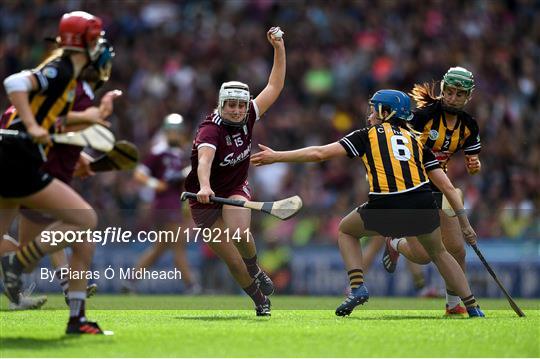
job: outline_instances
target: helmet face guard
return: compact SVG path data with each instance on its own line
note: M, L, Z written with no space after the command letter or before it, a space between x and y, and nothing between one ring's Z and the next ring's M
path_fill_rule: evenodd
M237 127L241 127L245 125L247 121L248 117L249 102L251 98L248 85L244 83L236 81L232 81L230 82L226 82L222 84L219 92L218 107L218 113L221 117L224 124L231 126ZM246 102L246 112L242 120L238 122L232 121L224 118L224 113L223 111L226 101L231 101Z
M377 112L378 118L383 121L387 121L393 118L398 118L403 120L410 121L413 117L411 110L411 101L409 96L403 92L389 89L377 91L371 98L368 103L374 107ZM383 118L383 111L387 110L390 114Z
M109 80L111 72L112 66L112 61L115 55L114 49L105 38L100 38L98 41L98 54L97 59L93 62L93 66L97 71L99 75L99 81L105 82Z
M472 73L466 69L462 67L451 67L446 73L443 78L441 82L441 94L443 101L443 108L446 112L453 113L457 113L462 110L462 109L470 99L472 97L472 93L474 89L474 78ZM462 105L457 107L455 106L448 105L445 100L445 89L454 88L459 91L459 90L467 92L467 97Z

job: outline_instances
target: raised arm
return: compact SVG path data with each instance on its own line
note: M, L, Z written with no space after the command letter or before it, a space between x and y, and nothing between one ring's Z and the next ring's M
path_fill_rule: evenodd
M275 28L271 28L267 33L267 40L270 42L274 49L274 56L273 65L267 85L255 99L257 105L259 110L259 116L262 116L275 101L276 101L284 86L286 67L286 56L284 42L282 37L276 38L271 35L274 31Z
M322 146L312 146L296 150L288 151L275 151L268 147L260 144L258 145L261 151L251 156L251 162L256 166L260 166L278 162L319 162L328 160L334 158L347 156L347 152L341 144L336 142Z

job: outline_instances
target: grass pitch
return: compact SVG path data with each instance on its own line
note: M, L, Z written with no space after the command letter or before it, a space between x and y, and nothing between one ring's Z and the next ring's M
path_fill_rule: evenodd
M0 357L427 357L540 357L540 300L517 300L528 317L519 319L508 307L505 300L480 300L487 319L443 319L441 307L445 304L443 299L430 300L413 298L371 298L367 304L358 308L347 319L334 316L334 309L343 299L336 297L273 297L272 318L257 318L248 297L238 296L209 296L193 297L171 296L149 296L135 297L100 295L89 300L88 318L98 321L102 328L115 331L115 336L67 336L63 334L68 313L61 296L53 295L43 309L36 311L12 312L6 310L5 298L0 300Z

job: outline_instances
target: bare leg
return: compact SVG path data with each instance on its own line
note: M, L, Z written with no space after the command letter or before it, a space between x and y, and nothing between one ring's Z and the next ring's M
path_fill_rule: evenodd
M194 284L194 280L192 275L187 256L186 245L183 241L178 243L172 243L171 248L173 252L175 266L180 270L182 274L182 278L187 286L190 286Z
M45 229L53 222L45 223L37 223L31 220L25 216L21 214L19 217L19 227L18 225L19 242L23 245L27 244L33 239L37 238L41 233ZM50 258L52 263L52 266L56 269L63 267L67 267L68 263L67 257L64 250L60 250L50 254Z
M399 241L399 244L397 248L398 252L404 256L410 261L417 264L424 265L430 263L431 259L426 251L422 245L421 245L416 237L407 237L406 239Z
M221 242L211 241L208 244L211 249L225 262L230 272L238 284L243 288L247 287L253 282L253 278L249 274L241 255L233 243L221 240ZM211 229L219 228L223 231L227 228L224 223L223 219L219 218Z
M238 240L234 240L233 242L237 248L242 258L252 258L257 254L256 245L253 236L249 234L251 219L251 210L246 208L242 208L224 205L222 211L222 215L225 226L229 229L229 236L231 237L238 232L240 239ZM238 195L234 195L228 198L242 200L247 200L243 197ZM222 238L226 241L226 236Z
M166 251L167 247L166 243L159 241L151 245L151 247L144 251L140 258L135 266L136 269L148 268L152 266Z
M366 230L362 218L358 212L354 210L347 215L340 223L338 237L338 243L343 260L348 274L351 293L337 308L335 314L339 316L345 316L351 314L355 307L364 303L368 300L369 296L367 288L364 284L362 254L359 238L366 235L371 236L377 235L376 233Z
M225 205L222 210L222 217L225 227L229 232L224 232L222 236L222 241L231 241L236 247L241 256L249 275L257 281L258 286L265 295L270 295L274 293L274 286L272 281L268 275L262 271L258 264L257 252L256 248L255 241L250 231L251 215L251 210L243 208L239 208ZM241 195L234 195L228 198L235 199L246 200Z
M364 273L367 273L377 255L384 246L385 244L385 237L379 236L370 237L370 241L363 251Z
M471 295L471 291L465 275L454 258L447 252L442 243L440 230L438 227L435 231L428 235L423 235L419 237L420 242L424 247L431 257L445 281L448 287L453 288L462 299Z
M441 220L441 226L442 240L444 245L447 250L456 260L464 272L466 268L465 260L466 254L464 243L463 235L460 228L458 220L454 217L448 217L443 211L439 211Z
M55 179L46 187L40 191L24 198L20 199L20 203L27 207L41 210L45 213L49 214L60 220L47 227L47 230L60 232L86 230L95 228L97 224L97 217L95 212L88 203L81 198L73 189L64 183ZM90 264L94 249L93 244L85 242L83 243L73 243L72 247L73 253L70 266L73 271L85 271L89 269ZM38 240L36 243L40 250L45 254L56 252L66 247L70 244L64 241L55 246ZM74 291L86 291L87 279L70 279L70 288ZM34 238L21 238L22 241L30 241Z

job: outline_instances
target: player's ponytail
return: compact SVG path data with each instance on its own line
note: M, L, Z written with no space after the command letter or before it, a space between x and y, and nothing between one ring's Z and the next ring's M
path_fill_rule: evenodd
M434 103L439 100L439 96L435 95L436 87L436 82L429 83L425 82L421 84L415 84L412 90L409 94L413 99L416 103L417 108L422 108Z

